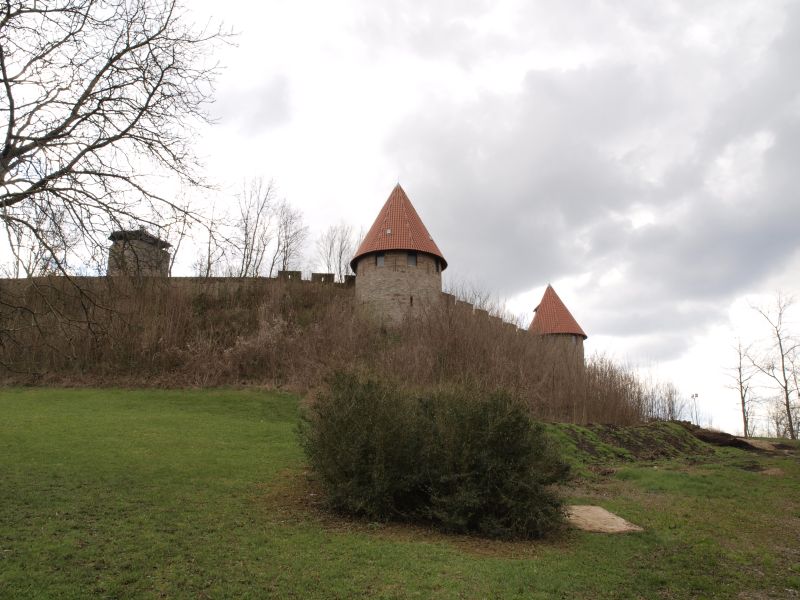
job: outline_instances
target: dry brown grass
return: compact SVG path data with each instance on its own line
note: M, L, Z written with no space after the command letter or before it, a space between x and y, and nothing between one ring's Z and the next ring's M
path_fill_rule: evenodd
M0 377L7 383L49 383L87 385L188 386L257 385L287 388L304 392L322 383L327 375L337 369L356 370L381 375L413 387L462 386L505 390L526 400L538 418L559 421L631 424L652 416L652 401L634 374L603 358L590 359L584 371L568 343L537 337L457 303L444 303L392 330L379 327L355 305L352 290L343 286L281 281L258 278L182 279L83 278L76 287L61 277L30 280L0 280Z

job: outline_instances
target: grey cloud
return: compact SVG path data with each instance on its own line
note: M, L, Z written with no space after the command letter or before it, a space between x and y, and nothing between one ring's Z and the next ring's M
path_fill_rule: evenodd
M505 44L504 36L479 34L467 24L466 19L479 19L491 9L493 2L486 0L453 0L437 2L420 2L416 0L394 0L387 2L364 2L363 15L355 29L355 33L370 49L401 48L427 58L450 57L465 67L489 53L496 54Z
M469 277L481 273L486 284L502 294L514 294L537 282L580 270L589 258L578 237L581 230L602 219L612 210L622 210L648 192L647 186L630 178L597 140L630 133L637 120L623 108L637 77L628 69L612 66L596 72L582 70L570 77L564 73L529 73L522 94L517 97L484 96L477 104L454 111L450 106L440 106L425 115L413 115L389 143L389 151L399 157L412 157L405 170L424 172L423 179L439 209L431 213L431 229L445 231L451 216L457 213L461 235L452 235L441 245L469 265ZM489 245L477 245L480 238L485 238ZM607 90L601 89L604 80L610 83ZM438 200L440 194L447 195L447 202Z
M683 332L679 331L674 333L661 334L643 339L634 345L631 351L632 356L637 357L637 362L648 364L655 364L673 359L684 351L689 341Z
M742 67L741 47L705 56L690 48L664 46L665 58L646 61L617 59L570 71L529 71L518 95L485 94L471 104L430 103L407 119L387 143L386 150L414 183L409 193L455 272L508 296L561 277L593 272L590 282L580 290L592 313L583 317L587 329L612 335L657 335L663 338L662 350L642 347L642 351L662 359L681 352L692 335L724 317L722 310L729 300L779 271L800 248L800 201L796 190L800 148L800 49L800 5L787 10L784 27L767 51ZM733 201L718 197L704 185L705 176L729 145L766 130L775 140L765 153L762 180L752 194ZM643 176L629 161L634 150L668 165L656 182ZM616 3L631 24L648 28L642 34L662 37L657 23L629 10L633 3ZM635 229L623 216L635 207L649 208L656 216L656 223ZM654 132L665 140L681 137L689 150L683 154L643 143ZM622 267L626 278L617 286L598 287L598 274L614 266ZM664 27L677 30L688 27L687 14L680 11ZM720 2L712 10L725 10Z

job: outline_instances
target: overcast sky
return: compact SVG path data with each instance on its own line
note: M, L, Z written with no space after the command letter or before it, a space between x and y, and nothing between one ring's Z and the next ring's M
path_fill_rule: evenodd
M224 68L212 111L219 121L198 141L210 174L228 198L246 176L274 179L282 195L303 211L314 235L336 221L368 227L398 179L449 262L449 281L468 281L508 301L508 307L529 319L547 283L551 281L590 337L586 348L654 367L688 394L697 393L716 427L737 428L736 395L723 387L734 319L745 337L759 335L748 319L747 303L763 301L774 289L797 292L800 269L800 1L740 0L670 2L613 1L351 0L342 2L229 0L191 4L199 21L210 15L238 32L236 43L218 54Z

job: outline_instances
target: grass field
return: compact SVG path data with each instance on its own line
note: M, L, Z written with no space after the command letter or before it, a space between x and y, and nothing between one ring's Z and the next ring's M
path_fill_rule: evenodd
M800 465L797 456L768 456L732 450L662 462L622 463L578 479L564 490L571 502L599 504L646 528L643 533L616 536L569 531L547 542L507 543L442 535L421 528L341 521L321 511L304 474L304 461L296 440L297 402L294 396L250 391L152 391L29 389L0 389L0 598L157 597L278 598L783 598L800 597Z

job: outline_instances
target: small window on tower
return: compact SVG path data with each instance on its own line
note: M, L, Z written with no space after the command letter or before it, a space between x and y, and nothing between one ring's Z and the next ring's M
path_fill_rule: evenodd
M415 252L408 252L407 255L407 265L410 266L417 266L417 253Z
M435 269L436 273L440 273L441 268L440 266L440 262L438 258L436 258L435 261Z
M375 262L376 266L381 267L385 266L384 265L384 253L380 252L382 253L377 253L375 256Z

